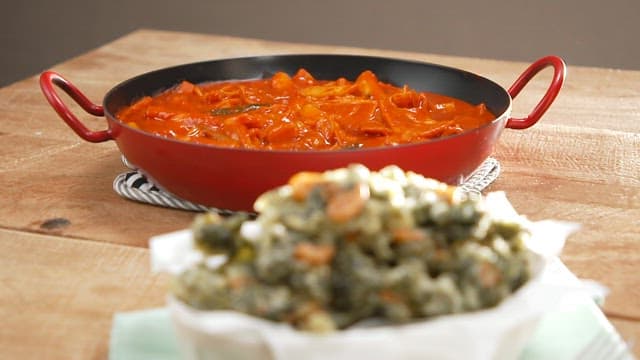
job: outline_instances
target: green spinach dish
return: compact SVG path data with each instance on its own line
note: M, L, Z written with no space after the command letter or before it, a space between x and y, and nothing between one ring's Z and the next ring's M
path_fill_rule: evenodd
M265 193L256 200L255 208L259 215L255 219L244 213L224 217L211 213L198 215L193 224L194 243L206 256L225 255L215 266L204 260L173 278L171 291L176 298L198 310L233 310L270 320L289 323L297 329L314 332L327 332L346 328L366 319L381 319L389 323L403 323L440 315L472 311L494 306L525 283L530 276L524 240L529 234L519 220L499 219L488 212L481 196L464 193L459 189L392 166L374 172L360 164L322 173L304 172L294 175L288 184Z

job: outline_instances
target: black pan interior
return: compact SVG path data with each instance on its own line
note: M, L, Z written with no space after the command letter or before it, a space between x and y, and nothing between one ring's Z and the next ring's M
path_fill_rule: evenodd
M484 102L495 115L503 114L510 106L510 98L505 89L492 81L469 72L441 65L378 57L347 55L274 55L209 61L182 65L155 71L135 77L116 86L105 96L104 104L106 112L113 116L121 108L144 96L152 96L185 80L195 83L226 80L254 79L282 71L293 74L300 68L305 68L317 79L334 80L341 76L353 81L363 70L372 70L380 80L399 86L407 85L417 90L438 93L464 100L473 104Z

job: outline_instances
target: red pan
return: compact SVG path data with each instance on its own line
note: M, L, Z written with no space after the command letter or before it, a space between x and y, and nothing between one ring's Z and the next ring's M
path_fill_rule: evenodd
M114 140L124 156L161 188L185 200L222 209L252 211L253 202L259 194L286 183L293 174L300 171L322 171L360 162L374 171L391 164L455 185L460 184L489 156L504 129L526 129L537 122L555 99L564 81L566 70L563 60L555 56L541 58L526 69L508 90L488 79L463 70L435 64L377 57L342 55L280 55L217 60L176 66L143 74L120 83L107 93L101 106L92 103L74 85L58 74L50 71L44 72L40 78L40 85L47 100L64 121L82 138L91 142ZM165 138L133 128L120 121L115 115L119 110L143 96L151 96L176 85L184 80L194 83L229 80L256 79L282 70L292 75L300 68L305 68L317 78L330 80L342 77L353 80L364 70L372 70L381 81L400 86L407 85L416 90L434 92L453 97L475 104L484 103L497 117L494 121L481 127L453 136L422 142L396 146L330 151L283 151L228 148L205 145ZM544 96L526 118L510 118L513 99L536 74L546 67L553 67L553 78ZM106 118L108 128L101 131L91 131L73 114L56 93L55 86L65 91L88 113Z

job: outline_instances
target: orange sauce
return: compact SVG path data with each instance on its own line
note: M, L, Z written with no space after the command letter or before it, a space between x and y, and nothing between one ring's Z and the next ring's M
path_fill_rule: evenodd
M417 142L457 134L493 121L495 117L483 104L475 105L443 95L412 90L406 86L399 87L379 81L372 71L364 71L354 82L341 78L334 80L317 80L306 70L300 69L294 76L279 72L267 79L194 84L185 81L171 89L152 97L144 97L115 114L122 121L133 127L162 136L187 141L226 147L261 149L307 150L325 150L385 146Z

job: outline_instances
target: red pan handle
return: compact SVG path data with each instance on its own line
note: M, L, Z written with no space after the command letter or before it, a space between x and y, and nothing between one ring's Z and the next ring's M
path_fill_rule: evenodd
M566 74L566 66L563 60L556 56L547 56L538 60L529 66L520 76L509 89L508 91L512 99L516 97L528 82L538 73L542 70L548 67L553 67L554 71L553 78L549 87L540 101L526 118L509 118L506 125L507 128L518 129L525 129L534 125L543 115L557 96L563 84Z
M110 129L99 131L93 131L87 128L69 109L63 102L54 89L54 85L59 87L63 90L86 111L91 114L97 116L104 116L104 110L102 106L93 103L77 88L71 83L60 75L52 71L46 71L41 74L40 79L40 85L41 89L49 103L59 115L76 134L86 141L97 143L113 139Z

